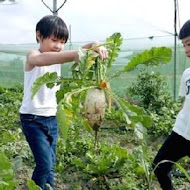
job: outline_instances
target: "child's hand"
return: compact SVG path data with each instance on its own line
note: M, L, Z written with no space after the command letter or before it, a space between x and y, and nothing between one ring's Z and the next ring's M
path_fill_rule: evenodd
M95 51L96 52L99 54L101 60L103 60L107 59L108 55L107 49L103 46L98 47Z
M102 47L99 41L95 41L95 42L84 45L82 48L88 49L92 49L99 54L101 60L103 60L107 59L108 55L107 49L103 46Z

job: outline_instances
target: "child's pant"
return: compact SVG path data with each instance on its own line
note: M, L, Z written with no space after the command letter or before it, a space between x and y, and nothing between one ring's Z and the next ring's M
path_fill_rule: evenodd
M54 187L54 168L56 156L57 133L57 124L56 117L54 116L48 117L31 115L29 114L21 114L20 117L22 125L23 132L30 147L32 151L35 160L36 166L33 172L32 179L39 186L44 190L45 189L45 185L46 183L50 185L52 187Z
M185 156L189 156L190 158L190 141L186 139L174 132L172 132L168 137L162 146L155 158L153 164L153 170L154 168L156 170L154 172L163 190L174 190L174 189L171 178L171 172L173 164L174 163L169 162L165 162L160 164L159 163L164 160L169 160L173 162L177 162L180 159ZM155 168L155 167L158 163L159 164L156 169Z

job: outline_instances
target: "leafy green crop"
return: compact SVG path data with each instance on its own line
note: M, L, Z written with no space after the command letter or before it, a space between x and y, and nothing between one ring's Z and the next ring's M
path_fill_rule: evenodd
M19 183L15 180L13 180L14 178L14 173L12 168L12 164L8 161L7 157L2 153L0 151L0 159L1 157L0 162L0 190L14 190L16 186Z
M73 159L72 163L76 165L78 167L82 169L86 172L96 176L104 175L108 175L110 173L118 172L124 164L126 159L128 158L127 150L117 145L110 146L105 144L101 144L100 151L101 149L100 154L96 154L92 151L88 151L86 154L85 160L80 160L82 159L78 158Z
M71 68L72 76L71 78L67 78L59 77L54 73L47 73L43 76L38 78L34 84L32 91L32 98L41 86L45 84L50 88L56 85L61 85L61 89L57 93L57 98L58 108L57 113L58 125L65 139L67 138L67 133L70 126L78 122L80 118L82 125L86 128L90 128L88 123L84 115L84 108L83 104L87 90L93 88L99 88L105 91L106 96L110 99L114 100L120 109L123 113L123 117L128 125L134 127L140 122L144 125L150 125L150 120L149 116L147 116L142 108L130 104L130 103L116 95L109 86L109 81L114 78L119 76L122 72L128 72L136 67L140 64L149 65L157 65L161 63L165 64L170 61L172 53L171 49L166 47L155 47L150 50L146 50L132 59L122 70L117 72L110 77L107 76L107 72L111 67L113 62L115 61L119 54L120 46L122 43L122 38L120 33L115 33L107 39L105 44L102 44L107 47L108 53L108 59L104 60L100 60L98 57L98 54L92 51L98 47L93 47L90 49L85 50L80 48L79 55L79 62L74 64ZM110 111L110 106L107 110ZM111 104L109 100L109 106Z
M35 184L36 183L32 180L28 180L27 182L28 190L41 190L41 188Z

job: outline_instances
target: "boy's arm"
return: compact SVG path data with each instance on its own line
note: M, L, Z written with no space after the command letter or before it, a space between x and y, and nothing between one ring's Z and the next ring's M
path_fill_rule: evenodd
M40 53L39 51L35 50L31 50L27 55L26 63L26 67L25 70L27 71L31 70L36 66L45 66L62 63L71 62L73 61L78 62L79 60L78 52L77 50L73 50L56 52L46 52ZM101 46L94 50L99 54L99 55L101 59L106 59L107 57L107 51L105 47ZM94 43L90 43L83 46L82 48L88 49L94 46L97 46L101 44L98 42L92 42Z
M78 61L78 51L72 50L68 51L54 52L45 52L41 53L35 50L30 50L27 56L27 63L32 66L46 66L61 63L71 62L74 61Z

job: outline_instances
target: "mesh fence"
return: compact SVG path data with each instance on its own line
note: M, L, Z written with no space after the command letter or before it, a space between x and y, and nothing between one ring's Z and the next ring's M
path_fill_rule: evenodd
M155 47L162 46L171 47L173 51L173 55L172 59L169 64L164 65L160 65L157 67L153 67L147 69L151 72L151 71L160 72L164 77L165 75L168 85L168 90L174 95L174 87L176 90L176 95L178 92L181 75L185 68L189 67L187 60L185 56L184 50L180 42L177 40L176 57L176 81L174 84L174 43L173 36L168 37L156 37L129 39L124 40L119 53L119 57L117 59L114 63L108 74L112 73L123 68L129 61L132 57L146 49L150 49L151 47ZM23 83L23 70L27 52L31 49L37 49L39 45L35 44L22 44L18 45L0 45L0 86L12 87ZM137 76L139 73L139 68L134 70L123 74L118 78L111 81L111 85L115 92L122 96L125 96L127 88L135 81ZM76 49L86 42L75 42L66 44L65 49ZM72 64L64 64L62 67L62 75L67 76L69 75L69 69Z

